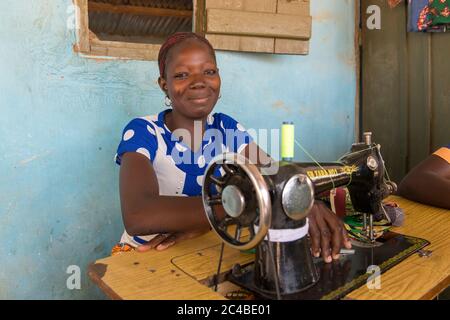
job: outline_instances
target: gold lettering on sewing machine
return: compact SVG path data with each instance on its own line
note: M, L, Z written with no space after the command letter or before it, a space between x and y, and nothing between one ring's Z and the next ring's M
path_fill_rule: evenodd
M336 175L340 173L351 174L357 171L357 167L354 165L350 166L344 166L339 168L323 169L311 170L307 171L307 174L309 178L316 178L320 177Z
M307 171L307 175L311 178L321 177L326 176L334 175L338 174L338 170L334 168L332 169L323 169Z
M351 174L357 171L358 170L356 166L357 165L352 165L350 166L346 166L342 167L342 172L346 173L347 174Z

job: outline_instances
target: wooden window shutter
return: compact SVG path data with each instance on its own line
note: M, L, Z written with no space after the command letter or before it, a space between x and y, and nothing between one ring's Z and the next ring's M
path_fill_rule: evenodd
M203 33L216 49L223 50L291 54L308 54L312 20L310 14L310 0L196 0L194 25L195 31Z

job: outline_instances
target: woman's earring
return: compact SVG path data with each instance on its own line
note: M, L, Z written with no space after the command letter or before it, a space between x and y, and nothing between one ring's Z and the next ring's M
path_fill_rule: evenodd
M165 104L167 107L171 107L172 106L172 102L168 96L166 94L165 100Z
M219 94L218 99L221 99L222 95L221 97L221 94Z

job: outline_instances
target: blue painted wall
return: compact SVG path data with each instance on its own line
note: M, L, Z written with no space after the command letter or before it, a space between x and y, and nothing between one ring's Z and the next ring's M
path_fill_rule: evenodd
M123 126L133 117L156 113L163 108L163 97L157 85L157 66L155 62L121 61L101 61L83 58L73 52L74 32L66 27L70 0L1 0L0 6L0 237L2 252L0 258L0 299L39 299L98 298L104 297L85 277L85 268L89 262L107 255L122 231L118 191L118 169L112 161ZM216 108L237 118L248 128L278 128L283 120L293 120L296 125L296 137L318 160L334 160L348 149L354 138L354 111L356 85L354 51L354 2L347 0L312 0L313 30L310 54L306 56L285 56L220 52L217 56L222 77L222 98ZM66 284L68 265L80 265L83 274L81 290L67 290ZM296 160L308 160L297 148Z

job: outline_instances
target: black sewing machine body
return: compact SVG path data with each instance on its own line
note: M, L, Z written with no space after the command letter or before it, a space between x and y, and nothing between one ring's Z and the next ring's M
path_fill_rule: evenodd
M384 260L389 260L393 263L380 268L382 272L398 262L391 258L415 246L416 251L429 243L425 241L418 243L402 236L397 237L391 234L385 239L375 242L373 238L373 215L381 210L381 201L395 190L395 184L385 180L385 168L378 144L365 143L353 144L351 152L335 163L312 163L278 162L278 171L265 173L265 168L252 165L239 155L229 154L209 166L205 174L203 197L206 214L213 228L226 244L241 250L256 248L255 264L245 267L235 266L230 276L230 280L252 291L258 297L274 299L314 299L326 297L338 298L347 292L342 287L351 282L359 287L366 278L367 268L376 263L382 265ZM309 237L307 235L307 217L315 201L325 193L340 186L346 186L349 191L354 209L365 214L365 229L371 242L359 248L354 246L355 254L349 255L329 265L311 256ZM227 214L226 218L221 220L215 215L214 205L223 205ZM250 240L242 241L240 235L243 228L249 229ZM235 226L235 235L230 235L227 229L231 225ZM224 169L225 175L217 176L219 165ZM335 274L331 282L329 274L324 274L325 269Z

